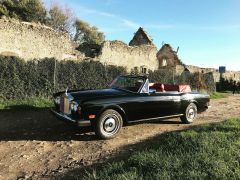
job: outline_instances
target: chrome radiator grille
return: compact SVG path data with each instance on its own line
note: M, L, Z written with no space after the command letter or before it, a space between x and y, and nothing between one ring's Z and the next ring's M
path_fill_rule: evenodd
M71 113L70 108L70 103L68 97L64 96L62 96L60 100L60 112L62 112L66 114L70 114Z

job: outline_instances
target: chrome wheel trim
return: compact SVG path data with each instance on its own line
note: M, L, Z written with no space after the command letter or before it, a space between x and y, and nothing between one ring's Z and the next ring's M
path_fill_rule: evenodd
M103 127L106 132L112 132L116 127L116 122L114 118L111 117L107 119L104 121Z
M120 122L119 121L119 117L118 117L114 114L108 114L110 115L106 115L103 119L102 128L103 129L105 133L111 134L115 134L118 131Z
M187 117L189 120L193 120L195 118L196 114L195 109L194 108L190 108L187 113Z

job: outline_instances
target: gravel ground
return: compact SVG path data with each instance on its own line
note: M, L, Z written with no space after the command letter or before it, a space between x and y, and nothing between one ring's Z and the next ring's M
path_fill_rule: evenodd
M149 141L161 133L185 129L197 125L207 123L217 122L225 120L231 117L240 117L240 95L231 95L227 98L211 101L212 106L208 111L198 115L197 121L190 125L182 124L179 118L150 123L142 123L124 127L115 139L107 140L99 140L90 129L79 129L70 126L60 121L51 115L48 109L42 109L23 111L2 110L0 113L0 179L50 179L54 177L62 177L70 172L74 173L77 168L79 172L84 167L109 161L113 158L117 158L120 155L127 155L137 148L141 148L143 146L137 146L138 143L143 143Z

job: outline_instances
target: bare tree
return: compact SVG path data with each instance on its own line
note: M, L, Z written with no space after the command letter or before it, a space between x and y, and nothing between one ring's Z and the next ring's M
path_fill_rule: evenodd
M60 31L65 31L71 34L73 34L73 30L75 21L76 19L74 14L72 10L73 9L67 8L69 7L64 7L64 8L59 5L55 3L53 4L52 4L49 10L47 20L47 25L51 26L54 29Z

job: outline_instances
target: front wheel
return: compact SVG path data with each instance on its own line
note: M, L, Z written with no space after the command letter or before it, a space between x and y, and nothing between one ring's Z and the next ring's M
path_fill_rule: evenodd
M103 112L98 119L96 123L95 131L96 135L97 135L102 139L110 139L115 137L119 132L122 127L123 123L122 117L121 116L117 111L110 109Z
M192 123L196 118L197 116L197 107L194 103L190 103L187 107L185 111L184 116L182 116L180 117L182 122L188 124Z

